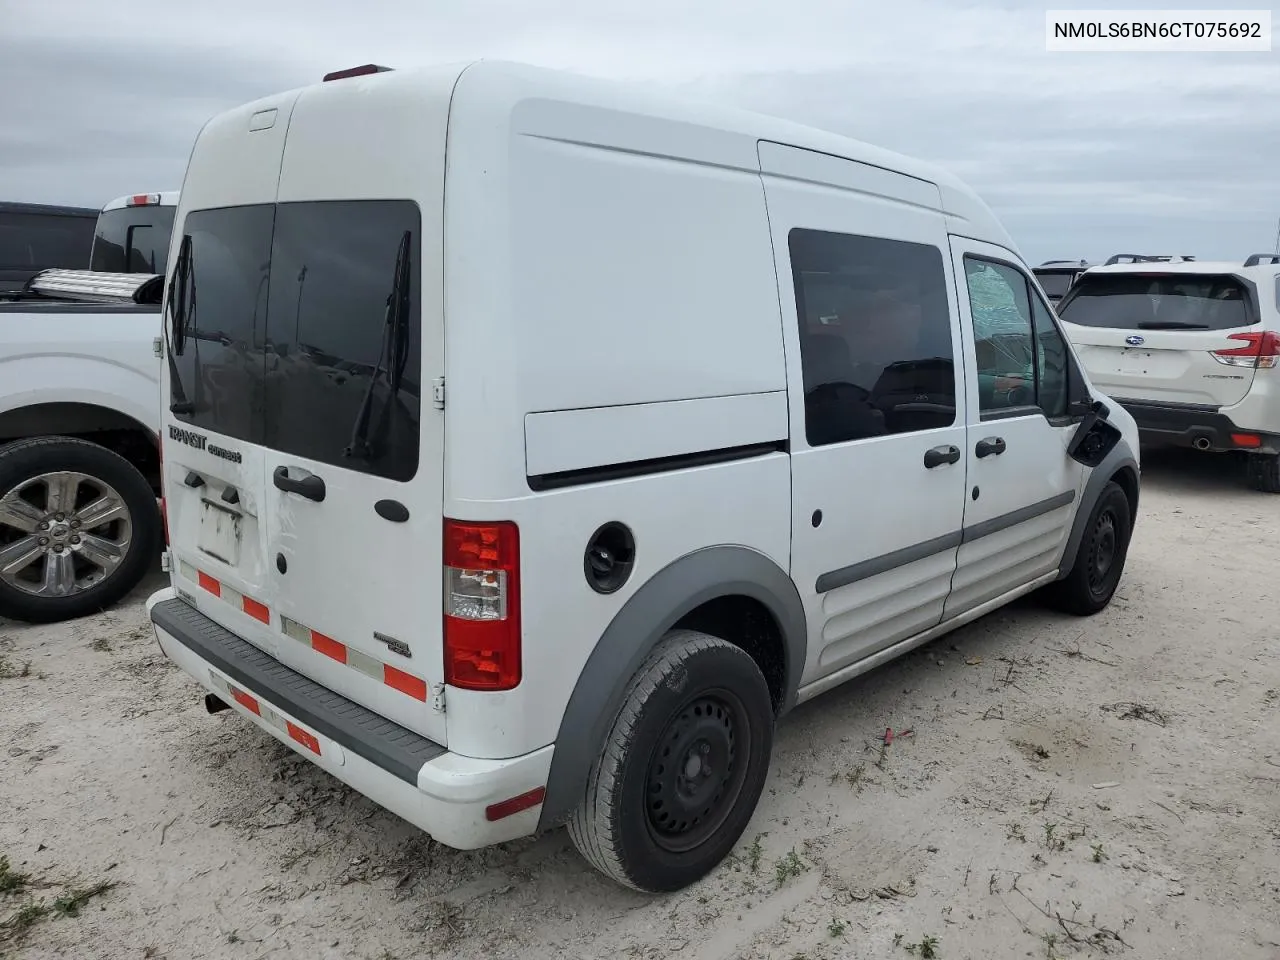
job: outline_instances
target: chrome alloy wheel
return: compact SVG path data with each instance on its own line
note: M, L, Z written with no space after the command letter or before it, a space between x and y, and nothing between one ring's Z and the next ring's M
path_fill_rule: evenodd
M68 597L96 587L114 575L129 552L134 526L130 512L118 490L94 476L61 470L35 476L6 491L0 491L0 581L31 596L49 598Z

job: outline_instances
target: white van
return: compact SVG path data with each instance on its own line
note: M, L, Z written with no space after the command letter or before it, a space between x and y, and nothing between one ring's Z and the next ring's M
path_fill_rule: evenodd
M493 61L407 73L368 67L221 114L201 130L181 190L167 301L163 447L172 586L148 602L160 646L205 689L210 710L230 707L321 767L453 848L477 848L566 823L585 858L614 879L645 891L680 889L727 855L750 819L767 776L775 719L801 702L1039 587L1077 614L1103 609L1120 579L1140 489L1134 422L1091 389L1024 262L985 205L950 175L870 146L760 116L666 101L644 91Z

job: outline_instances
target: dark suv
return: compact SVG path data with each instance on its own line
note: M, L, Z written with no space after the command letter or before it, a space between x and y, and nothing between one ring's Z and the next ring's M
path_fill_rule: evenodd
M1078 275L1091 265L1085 260L1050 260L1033 269L1033 272L1051 303L1056 305L1070 289Z
M31 277L43 270L51 268L84 269L88 267L98 213L97 209L16 202L0 202L0 295L20 291Z

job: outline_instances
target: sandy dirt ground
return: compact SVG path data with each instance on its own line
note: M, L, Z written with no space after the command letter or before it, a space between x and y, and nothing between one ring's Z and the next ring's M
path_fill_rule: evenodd
M763 802L731 860L692 889L656 899L623 891L589 870L562 832L469 855L443 848L308 764L232 713L208 716L194 686L164 659L145 626L142 600L161 581L158 574L115 612L67 625L36 628L0 622L0 791L0 956L17 958L403 960L411 957L770 958L1064 958L1097 954L1141 958L1280 958L1280 666L1274 573L1280 560L1280 500L1248 491L1222 459L1147 458L1139 522L1124 581L1111 609L1090 620L1068 619L1021 602L801 707L781 724Z

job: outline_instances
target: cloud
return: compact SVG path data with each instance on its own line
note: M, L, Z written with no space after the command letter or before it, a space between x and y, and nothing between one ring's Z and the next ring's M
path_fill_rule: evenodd
M41 0L5 14L6 29L0 36L0 88L23 92L0 103L0 177L9 199L98 204L120 193L178 187L193 138L209 115L252 98L315 81L324 71L371 61L401 67L480 57L512 59L623 79L788 117L942 164L971 183L1003 218L1029 260L1102 255L1119 250L1167 249L1233 257L1270 247L1280 209L1280 100L1274 96L1275 60L1272 54L1063 54L1044 51L1044 10L1017 4L908 0L877 6L821 0L714 0L588 5L562 0L475 0L414 4L389 0L283 0L176 6L169 0L132 0L126 10L74 0Z

